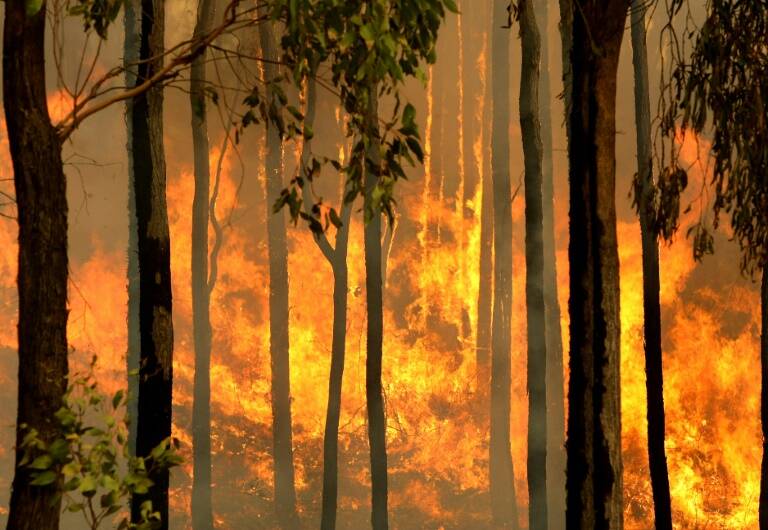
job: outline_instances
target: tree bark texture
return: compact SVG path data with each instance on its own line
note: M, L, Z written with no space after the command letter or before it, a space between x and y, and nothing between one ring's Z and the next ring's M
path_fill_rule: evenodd
M541 40L534 8L533 0L521 0L518 5L522 53L521 80L519 105L525 169L525 226L527 337L528 371L527 377L529 408L528 421L528 450L527 467L529 498L529 529L534 530L547 530L547 398L546 385L547 373L546 326L544 288L544 266L542 173L543 151L539 113L539 91Z
M503 0L494 0L492 39L492 96L493 101L492 136L492 157L491 162L493 185L494 231L494 290L492 320L491 359L491 399L490 444L490 488L493 520L498 527L517 528L518 522L510 434L511 392L511 327L512 305L512 198L510 168L510 136L509 29L503 27L507 22L507 2Z
M640 184L638 195L642 248L644 321L644 341L646 376L649 465L654 504L655 529L660 530L672 530L672 522L669 479L665 449L665 415L663 393L663 363L662 350L658 237L654 224L652 197L653 189L652 164L651 124L645 20L646 6L642 0L632 0L631 31L635 85L635 115L637 134L638 177Z
M213 526L213 516L211 482L212 467L211 462L211 405L210 370L212 339L210 316L211 285L209 285L208 250L210 163L206 100L206 62L207 54L204 50L191 64L190 83L190 96L195 185L192 209L192 231L191 284L193 313L193 331L195 354L192 421L193 455L193 480L191 506L193 530L211 530ZM194 34L195 38L209 31L213 23L215 6L212 0L199 0L197 18Z
M366 392L372 488L372 511L371 520L373 530L386 530L388 526L388 488L386 442L386 420L384 407L382 381L383 339L383 292L382 279L381 212L372 210L372 194L378 182L378 175L374 174L369 168L365 168L365 197L364 212L370 212L371 216L364 229L367 325ZM370 99L366 125L372 133L378 135L378 112L377 87L373 86L369 93ZM367 157L375 166L379 164L379 147L375 142L369 149Z
M13 168L19 231L18 283L19 305L18 336L18 406L16 426L15 472L12 486L7 529L12 530L58 530L61 501L56 499L56 487L29 486L29 470L18 467L25 451L19 448L28 428L36 429L43 441L49 442L62 435L54 414L62 405L67 385L68 366L67 353L67 284L68 280L66 179L63 170L60 141L49 117L46 96L44 45L46 6L44 1L36 15L27 15L25 0L10 0L5 3L3 54L3 102Z
M148 456L152 449L171 436L172 414L173 350L172 300L170 263L171 253L166 197L166 167L163 143L163 86L156 86L133 99L132 132L132 159L138 235L140 360L136 451L138 456ZM140 23L140 63L137 70L137 83L142 83L162 67L162 56L164 48L164 0L141 0ZM133 521L139 521L141 503L149 499L154 510L160 512L163 530L168 529L168 502L169 472L165 470L152 474L154 483L148 494L133 496L131 505Z
M289 296L288 257L285 212L272 213L273 206L284 188L282 146L277 127L267 125L266 172L268 249L270 278L269 294L272 410L273 418L273 453L275 510L280 524L284 530L298 526L293 458L289 355ZM272 24L264 23L259 26L259 35L262 54L265 59L263 64L265 80L275 79L279 73L276 64L278 58L277 45Z
M554 213L554 186L551 93L549 58L549 0L537 0L537 18L542 29L539 96L543 155L542 162L542 216L544 257L543 272L545 311L546 356L547 442L547 480L548 526L550 530L562 530L565 525L565 418L562 333L561 326L561 313L558 295Z
M128 158L128 234L127 261L127 350L126 354L127 384L126 414L129 421L128 428L129 433L128 440L130 454L136 456L136 443L138 412L138 375L140 363L139 293L138 231L136 214L135 179L133 164L133 101L129 99L125 102L126 138L126 146ZM135 87L140 49L140 28L136 13L140 8L137 0L127 0L124 5L124 60L126 87Z
M491 337L491 329L493 294L493 237L494 233L493 218L493 182L491 171L489 142L482 145L483 165L481 186L480 223L479 282L477 317L476 352L477 380L477 387L481 395L486 393L490 381ZM486 84L484 91L485 102L482 119L484 130L484 138L490 135L491 128L487 125L492 119L493 104L491 96L491 80L492 76L490 65L486 65ZM488 32L484 31L486 35L486 50L490 49L490 40L487 36Z
M621 44L629 1L625 0L591 0L573 4L573 46L571 51L572 105L569 118L570 134L569 152L570 166L570 330L571 344L567 457L567 529L606 529L619 530L623 527L620 395L620 357L619 266L616 230L615 192L615 111L617 70Z

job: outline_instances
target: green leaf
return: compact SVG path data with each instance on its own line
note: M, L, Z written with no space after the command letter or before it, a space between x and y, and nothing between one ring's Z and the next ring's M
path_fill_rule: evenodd
M96 492L96 488L97 486L95 478L91 474L86 474L83 478L81 482L79 487L79 491L86 497L92 497Z
M53 458L48 454L43 454L34 459L28 466L29 468L37 470L46 470L50 468L53 463Z
M51 470L48 470L41 473L37 474L34 478L30 483L30 485L35 486L46 486L51 484L56 481L57 476L55 472Z
M117 391L113 397L112 401L113 409L117 409L120 404L121 403L124 396L124 392L122 389Z
M376 37L374 29L370 24L366 24L361 27L360 32L361 37L362 37L369 49L373 46Z
M36 15L40 10L43 4L43 0L25 0L26 13L28 17L32 17Z

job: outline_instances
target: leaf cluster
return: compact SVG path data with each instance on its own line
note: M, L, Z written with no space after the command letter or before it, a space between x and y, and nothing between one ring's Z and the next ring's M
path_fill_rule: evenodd
M301 90L308 79L313 79L334 94L349 117L346 134L354 140L349 159L344 163L324 157L312 157L291 181L274 206L276 211L288 206L293 219L304 218L316 233L331 224L337 225L341 222L336 211L317 204L306 213L300 190L319 174L323 166L330 165L346 176L345 202L350 203L365 192L365 174L373 174L376 178L365 213L366 220L382 211L392 217L395 204L393 192L396 181L406 178L404 166L423 162L424 155L413 105L401 102L400 89L409 76L425 81L424 63L433 63L436 59L435 46L440 25L447 11L458 12L454 0L383 0L359 1L323 0L269 0L267 4L271 21L282 28L281 42L283 73L275 80L268 80L274 96L265 102L260 93L252 94L245 102L258 110L262 118L276 124L284 137L311 139L313 132L304 123L304 116L297 108L288 105L274 85L289 83ZM378 98L389 96L394 102L392 116L383 120L372 110ZM293 125L281 123L286 114ZM255 121L253 115L247 115L249 122ZM326 71L329 79L321 79Z
M125 0L75 0L66 3L68 15L82 18L85 32L93 29L101 39L106 39L109 26L115 21Z
M110 400L99 392L92 368L86 373L72 377L61 408L55 414L62 435L46 444L36 429L27 427L21 445L24 455L18 466L26 468L33 486L55 488L57 493L52 502L64 501L64 510L82 514L88 529L97 529L106 519L115 518L118 530L149 530L160 526L160 513L153 510L151 500L142 503L140 520L132 523L126 509L131 496L146 494L153 483L151 475L159 470L173 467L183 463L177 451L177 442L167 439L153 449L147 458L131 456L128 440L128 421L125 417L126 393L119 389Z
M690 32L688 36L696 38L690 57L678 61L671 75L672 103L662 117L661 128L670 141L675 142L677 124L698 134L703 133L711 134L714 165L711 182L714 193L714 229L718 226L721 213L729 215L734 237L742 249L742 272L751 273L768 265L768 110L765 103L768 96L768 15L768 4L764 1L708 0L706 20L697 32ZM695 234L694 243L696 256L713 251L713 240L708 227L701 224L690 229L689 234ZM679 11L684 0L674 0L673 9Z

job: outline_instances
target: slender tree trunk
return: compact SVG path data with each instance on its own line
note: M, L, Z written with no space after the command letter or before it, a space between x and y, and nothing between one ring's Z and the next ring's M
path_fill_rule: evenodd
M491 380L490 465L490 486L493 520L499 527L517 528L518 520L510 435L511 389L511 325L512 303L512 195L509 163L510 143L509 29L503 27L507 21L507 0L494 0L492 40L493 104L492 143L492 161L494 224L494 294L492 320Z
M532 0L519 0L519 15L522 55L520 96L520 120L523 144L525 171L526 286L528 365L528 388L529 404L528 427L528 452L529 530L547 530L547 419L546 384L547 372L546 329L543 270L544 266L542 176L543 151L539 115L539 66L541 49L540 36Z
M443 154L444 116L445 109L444 92L445 76L440 63L436 63L432 68L431 74L432 102L432 129L430 155L431 159L430 164L431 174L427 176L429 185L428 190L430 201L435 204L439 204L444 175ZM439 245L440 237L440 227L442 220L442 213L438 208L428 214L427 232L426 239L428 256L432 254ZM430 313L434 312L439 301L430 299Z
M3 51L3 101L13 167L19 231L18 291L19 296L18 345L18 409L16 427L15 473L12 486L8 530L57 530L59 525L60 503L55 486L30 486L28 469L18 467L24 451L19 448L28 428L36 429L43 441L49 442L62 435L54 414L61 406L67 383L67 283L68 279L66 182L61 157L61 143L49 119L46 97L44 42L46 6L44 1L36 15L27 15L28 3L23 0L8 0L5 6Z
M486 25L483 31L486 57L485 72L485 84L482 88L484 103L481 123L483 138L481 153L482 170L480 216L479 282L477 314L476 352L477 387L480 394L484 394L489 385L490 373L491 341L491 322L493 295L493 184L490 167L490 152L486 139L491 129L488 125L492 118L491 79L492 75L490 66L487 61L491 43Z
M569 152L570 152L570 116L572 108L573 88L573 75L572 70L571 55L573 35L573 20L574 6L572 0L559 0L560 15L559 30L561 41L562 75L563 87L563 96L565 115L565 126Z
M210 294L208 265L209 253L208 249L210 162L205 90L206 84L206 60L207 54L204 50L192 63L190 78L190 95L195 183L195 190L192 209L192 248L191 265L194 345L195 349L195 364L192 421L193 449L193 481L191 505L193 530L209 530L213 528L213 517L211 483L211 449L210 368L212 337L210 318ZM194 37L208 32L213 23L215 5L212 0L199 0Z
M276 514L284 530L298 526L293 457L289 354L289 315L288 254L285 216L283 212L273 214L272 209L283 188L283 165L281 141L277 127L267 125L266 173L267 177L267 218L270 285L269 293L270 321L270 343L272 378L271 384L272 398L273 431L274 488ZM275 79L278 74L275 64L278 59L277 47L272 25L260 24L259 33L264 63L264 75L267 80Z
M336 526L338 487L338 435L341 407L342 386L345 357L346 322L348 279L348 270L346 261L348 236L348 227L350 219L351 207L345 206L342 217L343 227L338 232L332 265L334 278L333 301L333 327L329 394L324 437L323 481L321 530L334 530Z
M148 456L151 450L171 435L172 401L172 371L173 339L171 275L170 266L171 253L166 198L166 172L163 142L163 87L158 85L134 99L132 128L133 164L138 235L138 250L140 294L139 311L141 356L140 362L136 451L138 456ZM164 30L164 0L141 0L141 26L140 59L137 82L149 79L162 65ZM163 530L168 529L169 521L168 497L169 472L165 470L152 474L154 484L147 495L137 495L132 498L132 515L135 521L139 521L141 503L150 499L154 510L160 512Z
M543 31L541 41L540 112L543 155L542 164L542 215L544 257L543 270L547 364L546 368L547 416L547 481L548 527L552 530L562 530L565 525L565 428L563 354L560 307L558 297L555 229L554 216L554 184L551 97L549 59L549 0L538 0L538 11L537 18Z
M459 81L462 87L461 94L463 175L462 214L465 221L471 221L480 215L477 193L480 180L480 169L482 153L475 153L475 142L483 140L482 105L480 101L483 96L482 75L478 70L480 57L483 47L483 40L478 32L485 27L481 24L488 21L482 7L473 5L471 1L465 0L461 5L462 14L459 20L461 24L461 77ZM472 324L470 315L471 301L466 301L462 310L462 338L469 341L472 333ZM466 230L471 224L464 223L463 242L465 252L471 255L469 248L470 241ZM469 276L469 270L474 264L465 259L463 265L463 274L466 280Z
M341 216L342 226L336 231L335 246L331 246L325 234L315 234L315 241L332 268L334 278L332 343L328 401L325 426L323 450L323 482L321 516L321 530L334 530L336 526L338 489L338 435L341 407L342 387L345 358L346 324L348 281L347 253L348 249L349 230L352 208L352 204L342 204ZM316 104L316 83L309 79L307 93L307 106L305 114L305 121L310 127L314 127ZM306 168L310 162L311 140L305 140L302 155L302 162ZM303 188L305 206L310 209L313 200L309 192L309 185ZM342 203L344 195L342 186Z
M603 529L620 530L623 526L620 397L620 359L619 266L616 230L615 194L615 110L617 69L629 0L588 1L573 5L573 44L571 62L573 79L570 120L571 135L569 148L570 168L570 327L571 345L567 455L567 529Z
M768 530L768 269L764 266L762 271L761 292L761 348L760 352L761 374L761 424L763 436L759 512L759 518L760 530Z
M136 214L135 180L133 164L133 101L129 98L126 102L126 130L128 162L128 228L127 269L127 348L126 356L127 380L127 411L129 438L128 442L130 454L135 456L138 413L138 398L140 355L139 302L138 228ZM126 69L126 87L135 87L140 48L140 26L137 18L138 0L126 0L124 7L124 65Z
M366 223L364 232L366 289L367 329L366 394L371 470L372 494L372 513L371 520L373 530L386 530L388 527L387 488L386 420L384 408L382 384L383 334L383 310L381 224L381 213L372 209L372 194L378 182L378 176L366 169L366 182L364 211L371 214L370 220ZM370 89L370 99L366 125L372 131L378 131L378 111L377 90L375 86ZM378 163L379 156L378 145L374 144L369 149L368 158Z
M665 448L665 416L663 396L663 370L661 336L660 290L658 236L653 223L652 191L653 187L652 165L651 127L645 19L646 7L642 0L633 0L631 20L631 30L635 84L635 115L637 131L638 178L640 185L638 195L642 245L644 320L644 339L646 374L649 466L654 503L655 529L672 530L670 490Z

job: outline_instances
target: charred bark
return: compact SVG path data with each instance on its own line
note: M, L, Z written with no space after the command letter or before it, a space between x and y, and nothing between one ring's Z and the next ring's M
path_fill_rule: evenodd
M367 327L366 390L372 490L372 511L371 520L373 530L386 530L388 526L388 492L386 438L386 421L383 398L382 379L383 335L383 290L382 281L381 212L374 209L372 194L378 182L378 175L369 167L365 167L365 183L364 212L371 217L364 227ZM366 124L371 134L378 138L378 104L376 87L372 87ZM374 143L369 149L367 157L374 166L378 166L379 160L378 146Z
M653 192L651 127L645 19L646 7L642 0L633 0L631 19L631 31L635 85L635 114L637 133L638 178L639 186L637 197L641 231L642 250L644 323L644 345L646 374L649 465L654 504L655 529L660 530L672 530L672 524L669 480L665 448L665 415L663 395L663 361L662 352L658 234L654 225L652 197Z
M19 231L18 277L19 310L18 331L18 406L16 428L15 474L13 480L7 529L12 530L58 530L61 501L55 486L31 486L29 471L19 465L24 453L20 447L28 428L36 429L42 441L49 442L62 435L54 414L62 405L68 376L67 343L67 284L68 280L66 179L63 170L60 141L49 117L46 96L44 45L46 6L44 1L36 15L27 14L28 1L10 0L5 3L3 54L3 102L13 168Z
M293 457L289 353L289 300L288 257L285 212L272 213L272 208L284 187L282 148L279 132L275 126L268 125L266 141L267 219L270 284L269 288L271 377L273 428L274 497L276 514L283 529L295 528L298 524ZM278 52L272 25L265 23L259 26L259 35L262 54L265 60L263 64L265 79L272 80L278 76L277 66Z
M210 320L210 305L211 289L208 266L209 254L208 243L210 183L209 145L205 89L207 80L206 67L207 52L203 52L192 61L190 76L190 96L195 185L192 209L192 236L191 281L195 359L192 420L193 458L193 480L191 506L193 530L209 530L213 528L213 517L211 483L211 443L210 370L212 339L212 332ZM195 38L209 31L212 25L215 7L212 0L200 0L194 32Z
M512 197L510 167L510 142L509 29L503 27L507 22L507 0L494 0L492 40L492 93L493 97L492 154L491 164L493 184L494 234L494 290L492 320L491 359L491 400L490 433L490 488L493 520L498 527L517 528L518 520L510 437L511 389L511 326L512 304Z
M138 230L136 215L135 180L133 164L133 102L130 98L126 102L126 146L128 157L128 226L127 270L127 350L126 354L127 384L126 414L128 421L128 443L130 454L135 456L138 412L138 376L140 361L139 298ZM137 17L138 0L126 0L124 7L124 66L126 70L126 87L135 87L140 49L140 29Z
M173 360L172 296L170 263L171 255L166 196L166 169L163 142L163 86L156 86L133 99L132 128L132 159L138 235L140 358L136 452L138 456L147 457L154 447L171 436ZM137 83L141 83L152 76L162 65L164 30L164 0L141 0L140 23L141 27L140 48L140 63L137 70ZM169 475L167 468L151 475L154 484L146 495L137 495L132 498L131 506L134 522L140 519L141 504L148 500L152 502L153 509L161 514L161 528L168 529L168 501Z
M542 29L541 48L540 104L541 134L543 152L542 167L542 217L544 257L543 270L545 313L546 354L547 360L546 375L547 423L547 479L548 527L553 530L561 530L565 525L565 418L562 333L561 328L561 313L558 295L555 227L554 218L554 185L552 124L548 26L549 16L549 0L538 0L538 20Z
M615 193L615 112L617 68L629 0L590 1L573 4L573 46L571 52L572 92L569 122L571 133L569 145L570 175L570 329L571 345L567 453L567 529L621 529L623 525L620 396L620 369L619 266L616 229Z
M519 0L519 17L522 53L521 79L519 107L525 169L525 217L526 285L528 376L527 380L529 401L528 430L528 451L527 466L529 499L529 529L534 530L547 530L547 394L546 389L547 369L547 344L544 290L544 266L542 172L543 151L539 113L539 91L541 40L534 9L533 0Z

